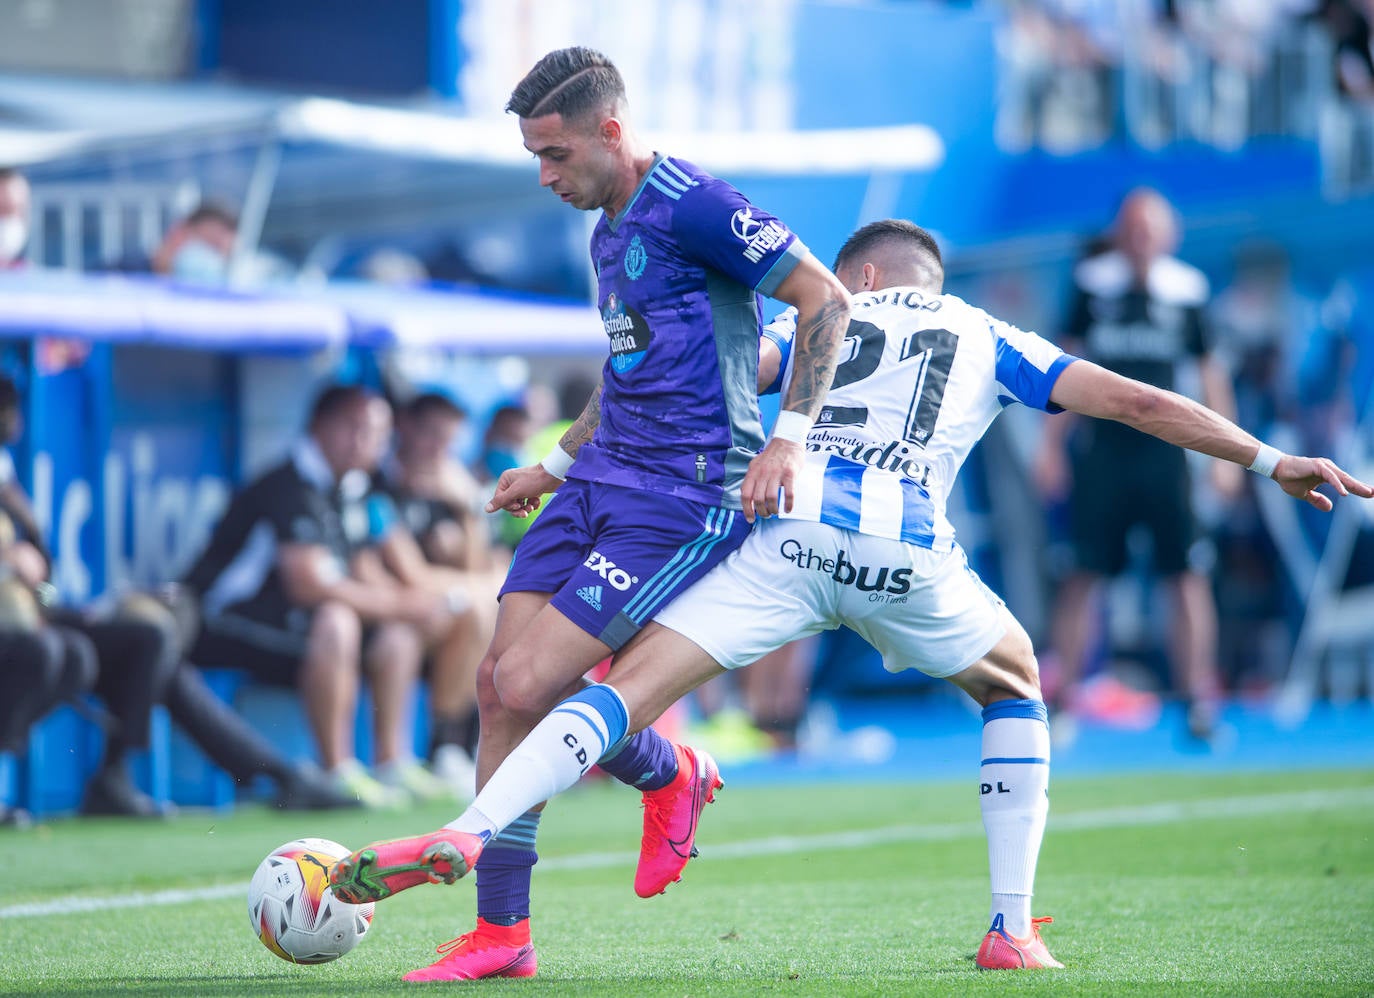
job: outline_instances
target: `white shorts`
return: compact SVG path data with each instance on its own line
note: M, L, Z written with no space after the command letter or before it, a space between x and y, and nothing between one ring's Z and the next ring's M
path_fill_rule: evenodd
M791 640L842 626L850 627L878 650L888 672L914 668L939 679L962 672L989 652L1006 632L1004 604L972 571L961 548L941 554L897 540L874 537L820 523L774 517L759 522L741 547L655 616L655 620L692 640L725 668L743 667Z

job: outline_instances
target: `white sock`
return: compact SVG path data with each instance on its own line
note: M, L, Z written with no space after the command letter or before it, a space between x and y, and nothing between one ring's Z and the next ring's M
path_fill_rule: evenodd
M575 784L626 731L626 714L623 702L612 688L598 683L561 702L526 737L501 764L462 816L444 827L474 834L496 834L527 811Z
M1047 817L1050 745L1045 706L1037 700L998 701L983 712L982 762L980 772L980 803L988 844L992 897L991 920L1002 914L1005 931L1016 938L1025 938L1031 932L1031 903L1036 865Z

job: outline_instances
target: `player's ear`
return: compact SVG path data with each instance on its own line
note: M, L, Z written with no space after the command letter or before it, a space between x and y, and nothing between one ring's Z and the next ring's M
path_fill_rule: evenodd
M876 289L877 272L875 266L871 263L864 263L862 270L862 284L859 291L869 291Z
M623 136L622 124L616 117L608 117L602 121L599 131L600 138L608 150L614 150L618 148Z

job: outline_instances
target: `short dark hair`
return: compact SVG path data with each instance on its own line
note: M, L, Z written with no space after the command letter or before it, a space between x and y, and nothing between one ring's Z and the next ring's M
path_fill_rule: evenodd
M617 104L625 99L624 81L615 65L603 53L581 46L575 46L546 53L515 87L505 109L527 119L557 113L567 120L577 119Z
M490 415L489 420L490 424L512 420L522 420L530 418L530 413L524 405L516 403L509 403L498 406Z
M915 243L921 253L929 258L939 271L943 274L943 262L938 245L929 232L909 220L890 218L869 223L856 230L842 246L831 270L837 270L862 255L871 253L884 243L899 242Z
M413 419L422 419L432 415L442 416L460 420L467 419L467 412L447 395L437 392L425 392L417 395L404 404L400 409L402 416Z
M325 387L316 397L311 408L307 427L313 431L323 423L340 415L353 406L367 403L373 396L372 392L360 385L344 385L336 384Z
M183 219L184 224L192 226L205 222L215 222L236 231L238 227L238 218L225 204L213 201L203 201Z
M25 176L17 167L0 165L0 184L13 179L27 180Z

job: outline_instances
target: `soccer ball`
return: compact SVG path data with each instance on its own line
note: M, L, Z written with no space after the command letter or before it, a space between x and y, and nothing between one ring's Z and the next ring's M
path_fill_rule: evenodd
M333 841L317 838L302 838L283 845L271 852L258 867L248 889L248 912L250 924L258 939L272 952L286 961L302 964L316 964L332 961L351 950L369 929L375 904L353 905L336 898L329 886L328 871L335 861L348 855L350 850Z

